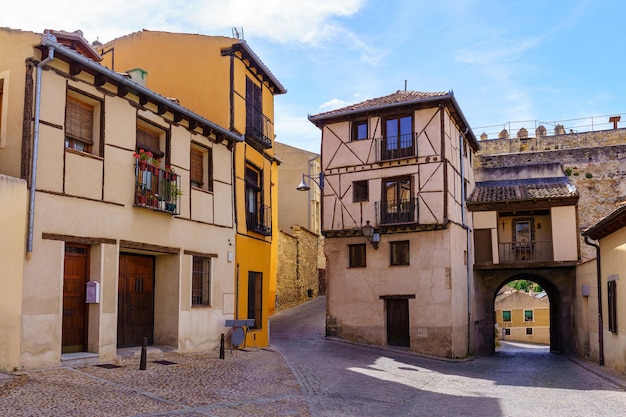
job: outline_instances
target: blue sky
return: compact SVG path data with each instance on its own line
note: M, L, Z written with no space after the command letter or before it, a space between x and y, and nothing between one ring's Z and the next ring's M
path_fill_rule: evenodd
M143 29L225 36L232 36L232 27L243 28L244 38L287 89L287 94L275 97L277 141L319 153L320 131L307 120L306 116L405 89L423 91L452 91L477 137L484 131L492 138L504 127L515 133L522 126L533 132L535 119L549 126L553 121L565 121L566 128L588 130L593 115L594 129L609 128L608 116L626 113L626 75L624 54L626 3L620 0L507 0L424 1L420 0L239 0L142 0L72 1L0 0L0 26L40 32L47 28L71 31L81 29L88 40L105 42L119 36Z

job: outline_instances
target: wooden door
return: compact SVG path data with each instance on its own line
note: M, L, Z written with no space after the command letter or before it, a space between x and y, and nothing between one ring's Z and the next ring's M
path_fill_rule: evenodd
M397 346L408 347L410 346L409 325L409 312L408 299L386 299L387 323L387 344L391 346Z
M87 275L88 267L88 247L76 245L66 245L65 249L64 266L63 293L62 336L62 353L82 352L86 350L87 330L87 305L85 304Z
M474 236L475 260L476 264L489 264L493 263L492 248L492 238L491 229L474 229Z
M148 340L148 344L153 344L154 312L154 257L120 254L118 297L118 316L117 347L140 346L145 336Z

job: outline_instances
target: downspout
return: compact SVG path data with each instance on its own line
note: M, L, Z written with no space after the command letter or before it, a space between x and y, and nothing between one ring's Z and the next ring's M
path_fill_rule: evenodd
M459 152L460 160L461 182L462 206L462 226L466 231L466 239L467 255L466 259L467 273L467 332L468 343L467 350L468 356L471 352L471 316L472 310L471 305L472 297L471 284L472 268L471 237L471 230L467 224L466 213L467 207L466 203L467 193L464 175L465 171L465 165L463 152L464 146L464 138L470 128L466 128L465 132L459 135Z
M603 326L602 303L601 261L600 248L598 244L595 244L589 241L589 236L585 234L585 243L590 246L594 247L596 250L596 263L598 303L598 332L599 354L599 365L604 366L604 357L603 334Z
M29 204L29 215L27 241L27 255L31 254L33 249L34 218L37 170L38 150L39 135L40 115L41 89L41 84L42 68L54 59L54 48L49 45L48 52L48 57L42 61L37 65L36 76L35 106L34 123L33 152L31 167L31 178ZM56 43L56 37L49 34L45 34L44 39L48 38Z

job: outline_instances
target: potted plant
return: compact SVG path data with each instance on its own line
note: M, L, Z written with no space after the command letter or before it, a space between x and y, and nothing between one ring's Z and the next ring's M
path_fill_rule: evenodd
M137 161L138 163L139 168L141 171L145 171L147 167L153 156L152 152L148 151L147 152L143 149L140 149L138 153L137 152L133 153L133 155Z
M176 212L176 206L178 199L178 197L183 195L183 191L177 186L177 183L172 181L169 185L169 199L166 205L166 210L170 212Z

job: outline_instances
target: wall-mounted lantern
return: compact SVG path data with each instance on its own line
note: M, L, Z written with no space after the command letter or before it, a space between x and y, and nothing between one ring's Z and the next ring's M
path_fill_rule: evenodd
M378 249L378 247L380 240L380 234L374 230L376 229L371 225L369 221L366 221L366 223L361 229L363 234L366 238L371 244L374 248L374 249Z

